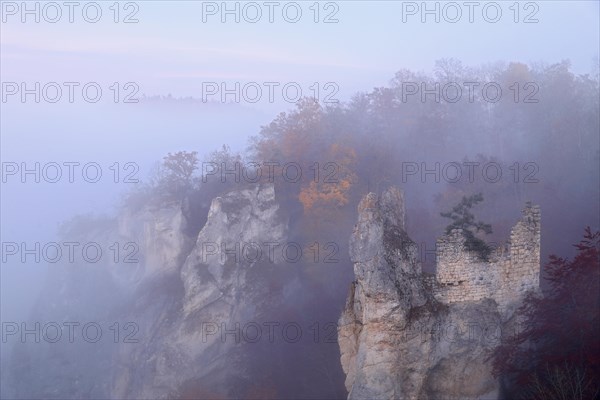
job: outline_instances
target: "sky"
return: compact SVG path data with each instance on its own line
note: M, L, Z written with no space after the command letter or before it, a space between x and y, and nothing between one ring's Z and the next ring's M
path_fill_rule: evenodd
M26 23L21 23L22 9L19 2L3 2L2 46L2 80L32 80L131 81L139 84L139 94L203 97L203 82L226 82L230 85L258 82L264 92L258 106L267 106L265 82L299 82L304 93L311 92L310 85L317 82L323 94L325 82L335 82L335 97L342 101L357 91L367 91L386 84L400 68L430 71L437 59L454 57L469 65L477 65L499 61L554 62L569 58L576 73L591 72L598 55L600 33L598 23L599 5L598 1L477 2L472 11L473 22L469 22L469 8L465 2L404 2L398 1L276 2L272 9L263 2L139 1L119 4L118 24L114 22L113 2L98 2L102 14L97 23L87 23L83 17L83 5L73 10L73 23L69 23L67 7L61 6L61 18L55 23L46 22L56 16L56 10L39 3L40 23L34 23L35 15L25 15ZM422 15L424 9L434 10L437 6L439 23L435 14ZM297 23L286 22L294 20L296 9L302 10ZM95 8L87 8L86 14L93 20ZM494 20L497 7L501 13L496 23L488 22ZM137 23L122 22L129 14ZM224 10L237 8L238 12L224 15ZM274 103L283 97L277 90ZM17 4L16 12L9 3ZM268 22L271 9L273 22Z

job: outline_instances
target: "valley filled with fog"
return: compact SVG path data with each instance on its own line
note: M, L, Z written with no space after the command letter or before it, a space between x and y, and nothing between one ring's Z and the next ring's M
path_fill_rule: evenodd
M599 397L600 265L600 143L599 4L585 1L495 3L399 2L168 2L62 3L1 2L1 247L1 398L364 399L472 399L555 398L561 390L569 398L588 399Z

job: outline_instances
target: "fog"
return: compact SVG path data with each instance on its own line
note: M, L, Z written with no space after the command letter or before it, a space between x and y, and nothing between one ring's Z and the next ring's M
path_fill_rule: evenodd
M497 244L507 239L527 200L542 207L542 265L554 254L572 258L586 226L600 230L599 143L599 5L593 1L483 2L471 11L464 3L363 1L265 4L242 2L161 1L78 3L73 10L63 3L2 1L0 157L2 162L0 308L2 325L1 398L121 398L152 397L152 385L118 383L115 355L96 362L75 343L41 343L81 370L86 389L61 384L68 374L44 368L45 359L24 361L21 355L37 352L30 338L6 334L9 324L61 321L124 321L136 315L147 321L163 318L161 305L182 300L135 300L146 264L139 260L127 278L102 264L66 263L64 257L50 264L36 246L73 241L124 242L124 226L135 225L145 209L181 209L187 221L182 248L188 255L207 219L212 198L252 186L246 178L236 182L212 168L235 159L249 167L266 162L297 163L304 174L300 182L276 182L274 191L291 240L322 245L336 243L337 263L286 263L270 279L282 288L282 298L265 300L269 305L242 321L298 321L301 325L337 323L354 275L347 248L361 198L371 191L379 194L389 186L398 186L405 192L407 232L421 249L420 261L426 271L435 271L434 245L448 223L439 214L452 208L462 196L483 192L484 200L474 213L495 229L484 241ZM260 344L243 353L250 380L255 379L261 391L244 391L245 385L209 377L200 388L186 381L155 396L201 398L346 398L337 344L322 341L298 346ZM167 155L197 151L197 168L167 207L162 202ZM322 174L328 174L327 163L335 164L334 175L350 185L327 198L311 192L310 179L315 164ZM156 336L165 333L148 321L137 337L150 354ZM184 263L165 249L161 263ZM119 292L121 280L131 279L132 290ZM117 346L103 345L96 350L116 355ZM472 182L465 162L478 162ZM140 222L137 240L152 229ZM159 220L156 232L172 229L169 223ZM173 277L152 283L166 290ZM491 162L500 175L480 169ZM318 209L309 196L326 200ZM140 260L152 258L141 245ZM218 392L235 385L237 392ZM48 375L36 378L36 367ZM457 165L463 178L454 180ZM129 375L145 374L131 367Z

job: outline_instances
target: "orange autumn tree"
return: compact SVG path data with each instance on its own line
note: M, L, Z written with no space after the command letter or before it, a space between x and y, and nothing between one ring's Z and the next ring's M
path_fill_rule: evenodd
M337 144L332 144L329 149L328 154L329 161L319 166L313 178L303 183L301 190L298 197L303 206L305 215L319 219L331 216L338 210L348 204L350 199L350 191L357 181L357 176L353 169L356 162L356 153L354 149Z
M326 159L326 152L331 142L328 132L322 123L324 111L318 103L309 99L303 99L296 104L296 109L286 113L280 113L275 120L268 125L262 127L259 135L253 138L251 144L252 158L263 166L263 172L262 176L264 182L273 182L273 177L280 202L296 202L304 179L310 179L310 168L314 165L316 160ZM283 167L287 165L297 165L301 173L299 182L293 180L293 168L287 172ZM266 162L272 163L271 167L264 167Z

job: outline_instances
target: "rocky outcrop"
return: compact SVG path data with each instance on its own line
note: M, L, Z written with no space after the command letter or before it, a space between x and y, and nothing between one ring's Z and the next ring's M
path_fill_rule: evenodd
M124 211L117 219L104 221L94 220L71 224L71 234L81 242L96 242L106 253L99 262L54 265L27 328L31 329L41 321L41 337L37 343L31 340L15 344L11 364L10 393L19 398L236 398L243 397L246 389L253 386L254 375L247 361L249 352L254 350L241 335L254 335L254 331L243 330L247 321L255 321L279 300L269 286L278 258L265 250L261 257L256 256L257 245L264 251L264 243L283 243L287 234L287 224L280 214L272 185L257 185L241 190L235 190L215 199L211 204L206 224L195 238L189 237L188 221L180 206L149 207ZM54 342L46 341L44 323L60 325L75 322L74 341L68 341L65 331L61 340ZM81 327L87 323L96 324L87 332L93 337L96 325L102 329L101 337L95 342L81 336Z
M114 375L113 397L121 398L214 397L224 398L239 397L241 388L248 384L251 375L244 361L246 344L242 337L244 327L263 311L268 292L258 276L267 272L266 267L276 261L257 256L255 246L263 242L284 242L286 234L286 225L278 213L273 186L256 186L245 190L234 191L213 200L206 223L180 268L179 279L180 289L179 296L170 295L152 307L131 316L141 321L140 330L143 336L149 339L141 346L121 346L117 357L122 368L118 368Z
M63 256L59 262L49 267L45 284L30 318L19 325L20 330L29 329L33 334L13 343L8 383L15 398L42 398L55 399L78 398L114 398L115 382L121 380L113 373L134 367L135 358L124 360L115 368L114 363L122 349L129 348L132 353L143 351L145 339L152 337L151 330L169 319L166 315L178 308L180 290L179 273L181 264L194 245L194 240L184 233L188 223L179 206L152 207L146 206L136 210L126 209L116 218L78 217L65 225L60 242L75 243L72 261ZM90 249L88 259L82 259L82 250L87 245Z
M171 206L173 207L154 208L146 207L140 210L126 210L118 217L118 229L119 237L126 238L137 245L135 257L139 265L139 275L133 278L138 281L156 278L160 279L163 275L178 274L182 263L194 244L194 239L185 234L189 222L182 211L181 207ZM118 277L124 268L112 269L113 276ZM129 285L133 282L126 280L124 284Z
M439 278L423 274L419 263L417 247L404 230L404 204L402 192L392 187L379 198L371 192L359 204L359 217L350 242L350 252L356 278L350 289L345 309L339 321L338 333L342 366L346 375L346 385L349 399L493 399L498 397L499 385L486 361L488 352L498 344L501 336L514 326L513 316L492 297L484 296L473 300L466 294L464 298L454 297L449 302L441 293ZM539 219L531 216L539 215L539 211L526 212L525 218L538 228L525 229L520 221L516 230L531 233L522 235L521 245L529 239L539 242ZM535 260L529 259L527 267L520 269L527 277L534 275ZM536 289L539 280L530 279L519 293ZM464 260L473 258L473 254L463 254ZM442 276L447 269L441 268ZM539 274L539 251L537 266ZM513 303L520 298L515 296Z
M278 209L273 186L262 188L257 187L237 192L231 192L227 196L214 198L210 208L206 225L200 232L193 250L188 256L181 270L181 277L185 289L184 312L187 316L219 301L224 304L235 304L240 294L236 292L243 287L247 271L257 264L276 263L281 262L280 252L269 252L266 243L282 245L286 237L286 226L277 214ZM234 312L228 309L227 314Z
M514 323L511 311L523 294L537 286L536 268L539 261L539 210L530 206L514 230L505 252L495 258L494 270L472 269L439 253L440 268L436 277L422 274L417 247L405 232L403 194L392 188L379 197L369 193L360 203L358 222L350 241L350 254L355 276L338 329L338 346L333 339L340 304L329 305L324 299L340 299L323 296L321 286L313 285L298 263L283 259L282 245L288 241L288 220L281 214L272 185L250 185L213 199L202 230L178 204L123 212L117 219L79 221L71 224L65 240L94 242L107 252L100 262L53 264L45 288L26 328L30 330L41 321L40 340L14 343L10 365L9 394L17 398L340 398L344 396L342 366L349 398L387 399L494 398L499 388L485 361L488 352ZM452 234L439 242L446 246L457 240ZM56 328L62 329L62 340L52 341ZM503 283L494 287L492 277L499 277ZM74 341L69 341L70 326L74 326ZM103 330L95 342L96 326ZM469 272L468 282L459 272ZM472 255L464 254L464 260L472 260ZM82 338L85 324L91 325Z

